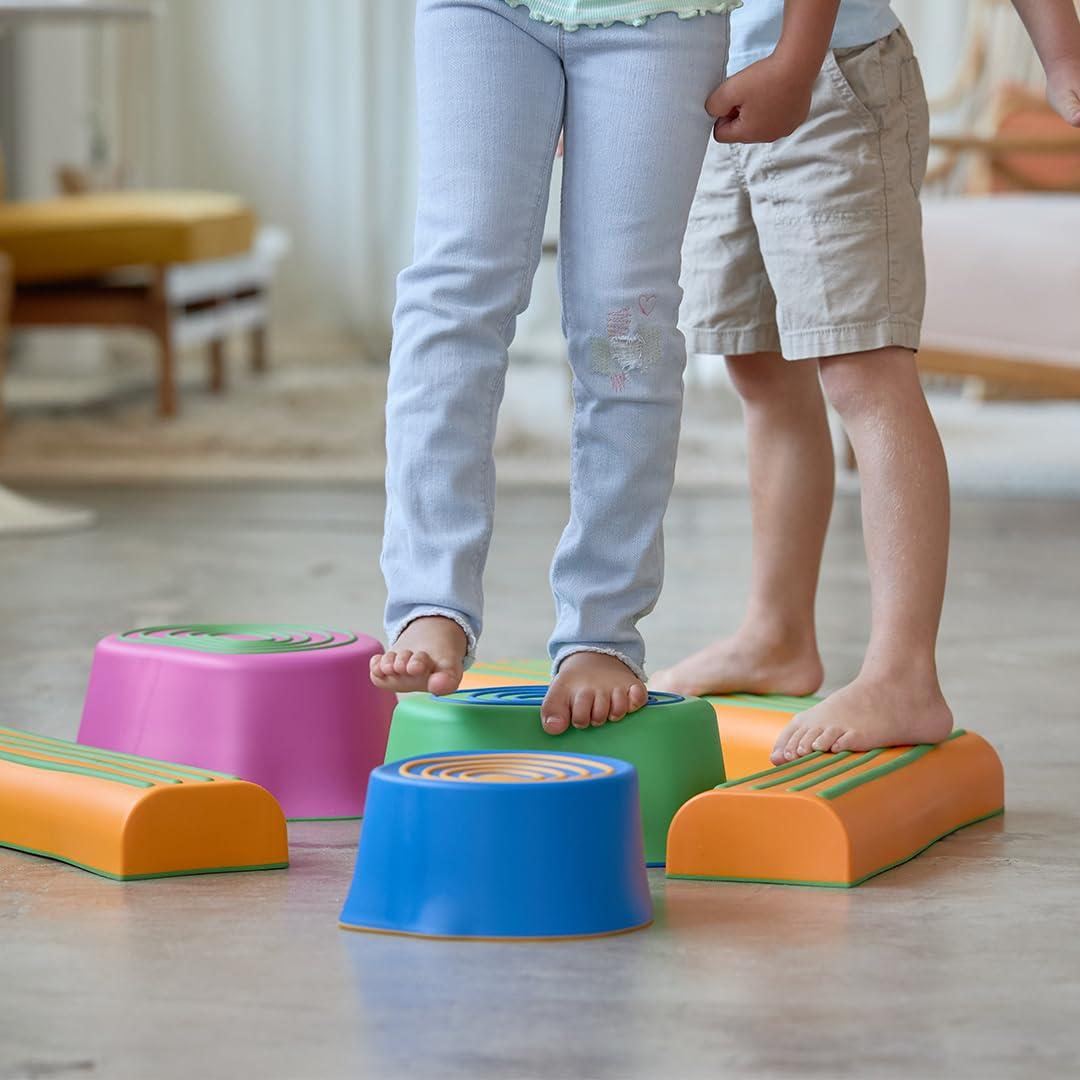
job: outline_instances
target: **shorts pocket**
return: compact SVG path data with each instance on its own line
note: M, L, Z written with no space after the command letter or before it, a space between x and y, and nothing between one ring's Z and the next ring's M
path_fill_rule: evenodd
M880 130L879 117L880 109L886 104L880 60L880 42L874 42L864 47L847 50L830 50L826 55L824 66L839 96L849 110L867 130L876 133Z

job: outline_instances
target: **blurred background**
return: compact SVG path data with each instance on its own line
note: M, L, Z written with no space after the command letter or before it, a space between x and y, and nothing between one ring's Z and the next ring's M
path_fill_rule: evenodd
M395 278L410 252L414 182L411 4L400 0L115 0L0 2L0 139L6 164L0 242L15 264L6 370L0 366L6 424L0 455L0 480L8 486L139 481L378 483L382 470L382 406ZM935 145L926 195L930 291L923 366L960 491L1015 495L1080 494L1080 329L1077 312L1080 260L1062 227L1080 199L1080 138L1044 106L1039 69L1012 6L1001 0L897 0L895 6L914 40L934 106ZM556 175L543 264L517 341L499 435L501 478L507 483L563 484L569 409L554 270L558 207ZM739 409L717 358L694 357L679 484L737 487L745 483Z

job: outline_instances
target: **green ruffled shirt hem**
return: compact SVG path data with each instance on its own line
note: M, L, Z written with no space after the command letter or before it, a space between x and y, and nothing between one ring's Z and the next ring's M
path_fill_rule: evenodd
M710 14L725 15L742 6L742 0L726 0L720 3L704 5L657 5L657 10L638 16L632 17L612 14L611 19L581 22L572 21L560 10L563 5L542 0L503 0L511 7L525 7L528 11L530 19L559 26L568 31L574 31L582 27L590 29L611 27L617 23L637 27L643 26L662 14L675 14L681 19L688 19ZM621 5L611 4L615 8Z

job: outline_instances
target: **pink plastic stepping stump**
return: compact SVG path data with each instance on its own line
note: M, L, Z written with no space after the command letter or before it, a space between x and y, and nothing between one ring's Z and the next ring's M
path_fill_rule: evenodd
M370 770L383 763L395 695L375 688L369 680L369 659L383 648L373 637L335 630L291 625L230 624L153 627L110 636L97 644L78 739L79 743L224 772L258 784L276 796L288 819L358 817L362 813Z

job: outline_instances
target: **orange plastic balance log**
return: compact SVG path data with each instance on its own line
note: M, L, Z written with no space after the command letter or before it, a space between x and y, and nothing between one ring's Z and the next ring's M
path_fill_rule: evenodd
M0 727L0 845L60 860L109 878L121 880L225 871L282 868L288 865L286 824L275 798L259 786L217 773L99 749Z
M815 753L760 773L729 782L688 801L673 818L668 837L667 872L670 877L850 887L910 859L947 834L1003 812L1004 781L1001 763L993 748L977 734L956 731L945 743L833 754Z

